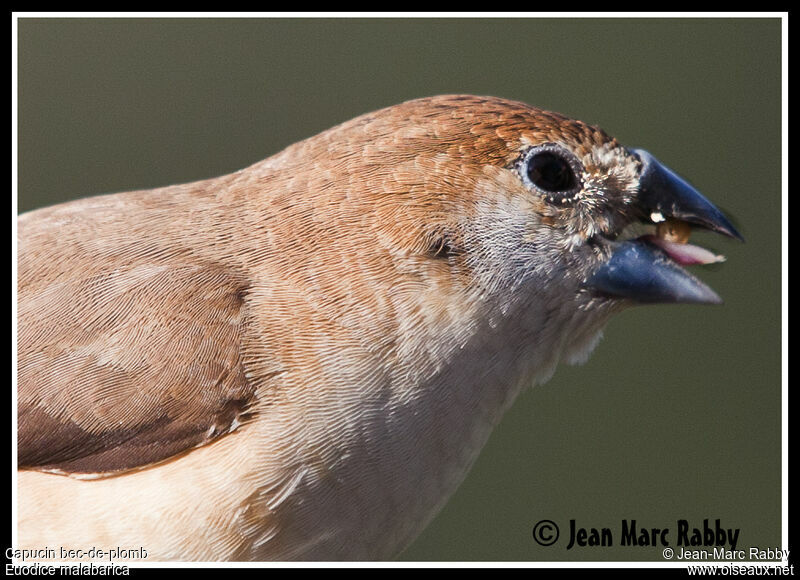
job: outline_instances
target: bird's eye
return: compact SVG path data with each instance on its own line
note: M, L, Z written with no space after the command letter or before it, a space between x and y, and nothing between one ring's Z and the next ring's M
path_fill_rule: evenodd
M566 203L572 200L582 187L580 177L581 165L575 156L556 144L546 144L531 149L524 154L519 168L525 182L552 203Z

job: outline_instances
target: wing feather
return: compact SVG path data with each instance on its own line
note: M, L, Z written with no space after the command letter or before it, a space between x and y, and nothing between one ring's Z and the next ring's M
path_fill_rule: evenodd
M223 266L186 261L175 264L136 262L83 276L60 275L45 284L31 284L20 288L18 306L18 467L77 473L117 472L155 463L219 438L245 421L255 395L243 369L240 343L246 319L247 282Z

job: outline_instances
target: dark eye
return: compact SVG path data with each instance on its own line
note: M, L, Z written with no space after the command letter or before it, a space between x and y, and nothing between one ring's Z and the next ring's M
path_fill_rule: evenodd
M565 203L572 200L581 187L579 175L581 168L580 164L573 154L554 144L547 144L531 149L524 155L520 169L524 179L538 191L544 195L549 202Z
M535 155L529 160L527 168L528 176L532 183L537 187L548 192L560 192L573 189L575 184L576 180L571 167L568 162L559 155L550 151L545 151Z

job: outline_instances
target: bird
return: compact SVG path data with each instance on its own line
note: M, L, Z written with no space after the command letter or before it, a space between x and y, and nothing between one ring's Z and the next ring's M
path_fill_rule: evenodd
M148 561L375 561L395 559L424 529L464 479L493 430L519 393L550 378L559 364L585 362L614 314L641 304L720 304L720 297L684 266L718 262L724 258L687 241L694 229L743 240L731 221L693 186L645 150L625 147L598 127L517 101L496 97L455 94L418 98L356 117L226 176L155 189L93 196L23 213L18 218L17 315L17 546L120 547Z

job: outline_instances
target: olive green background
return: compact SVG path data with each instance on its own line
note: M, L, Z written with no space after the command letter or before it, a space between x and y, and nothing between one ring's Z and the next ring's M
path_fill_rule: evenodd
M600 125L626 145L645 148L688 179L736 220L748 242L744 244L702 233L694 238L729 257L725 264L697 271L725 300L723 307L654 306L632 309L613 320L590 361L582 367L560 367L552 380L523 394L497 429L462 487L401 559L454 561L662 560L661 548L619 547L620 520L636 519L640 526L667 528L674 548L679 518L702 528L705 517L740 530L739 548L780 546L780 326L780 130L780 19L545 19L539 18L377 19L22 19L18 20L19 212L87 195L167 185L229 173L275 153L287 145L360 114L412 98L443 93L487 94L520 100ZM614 547L565 550L568 524L574 517L582 527L612 528ZM533 541L531 530L539 519L554 520L563 530L557 544L544 548Z

